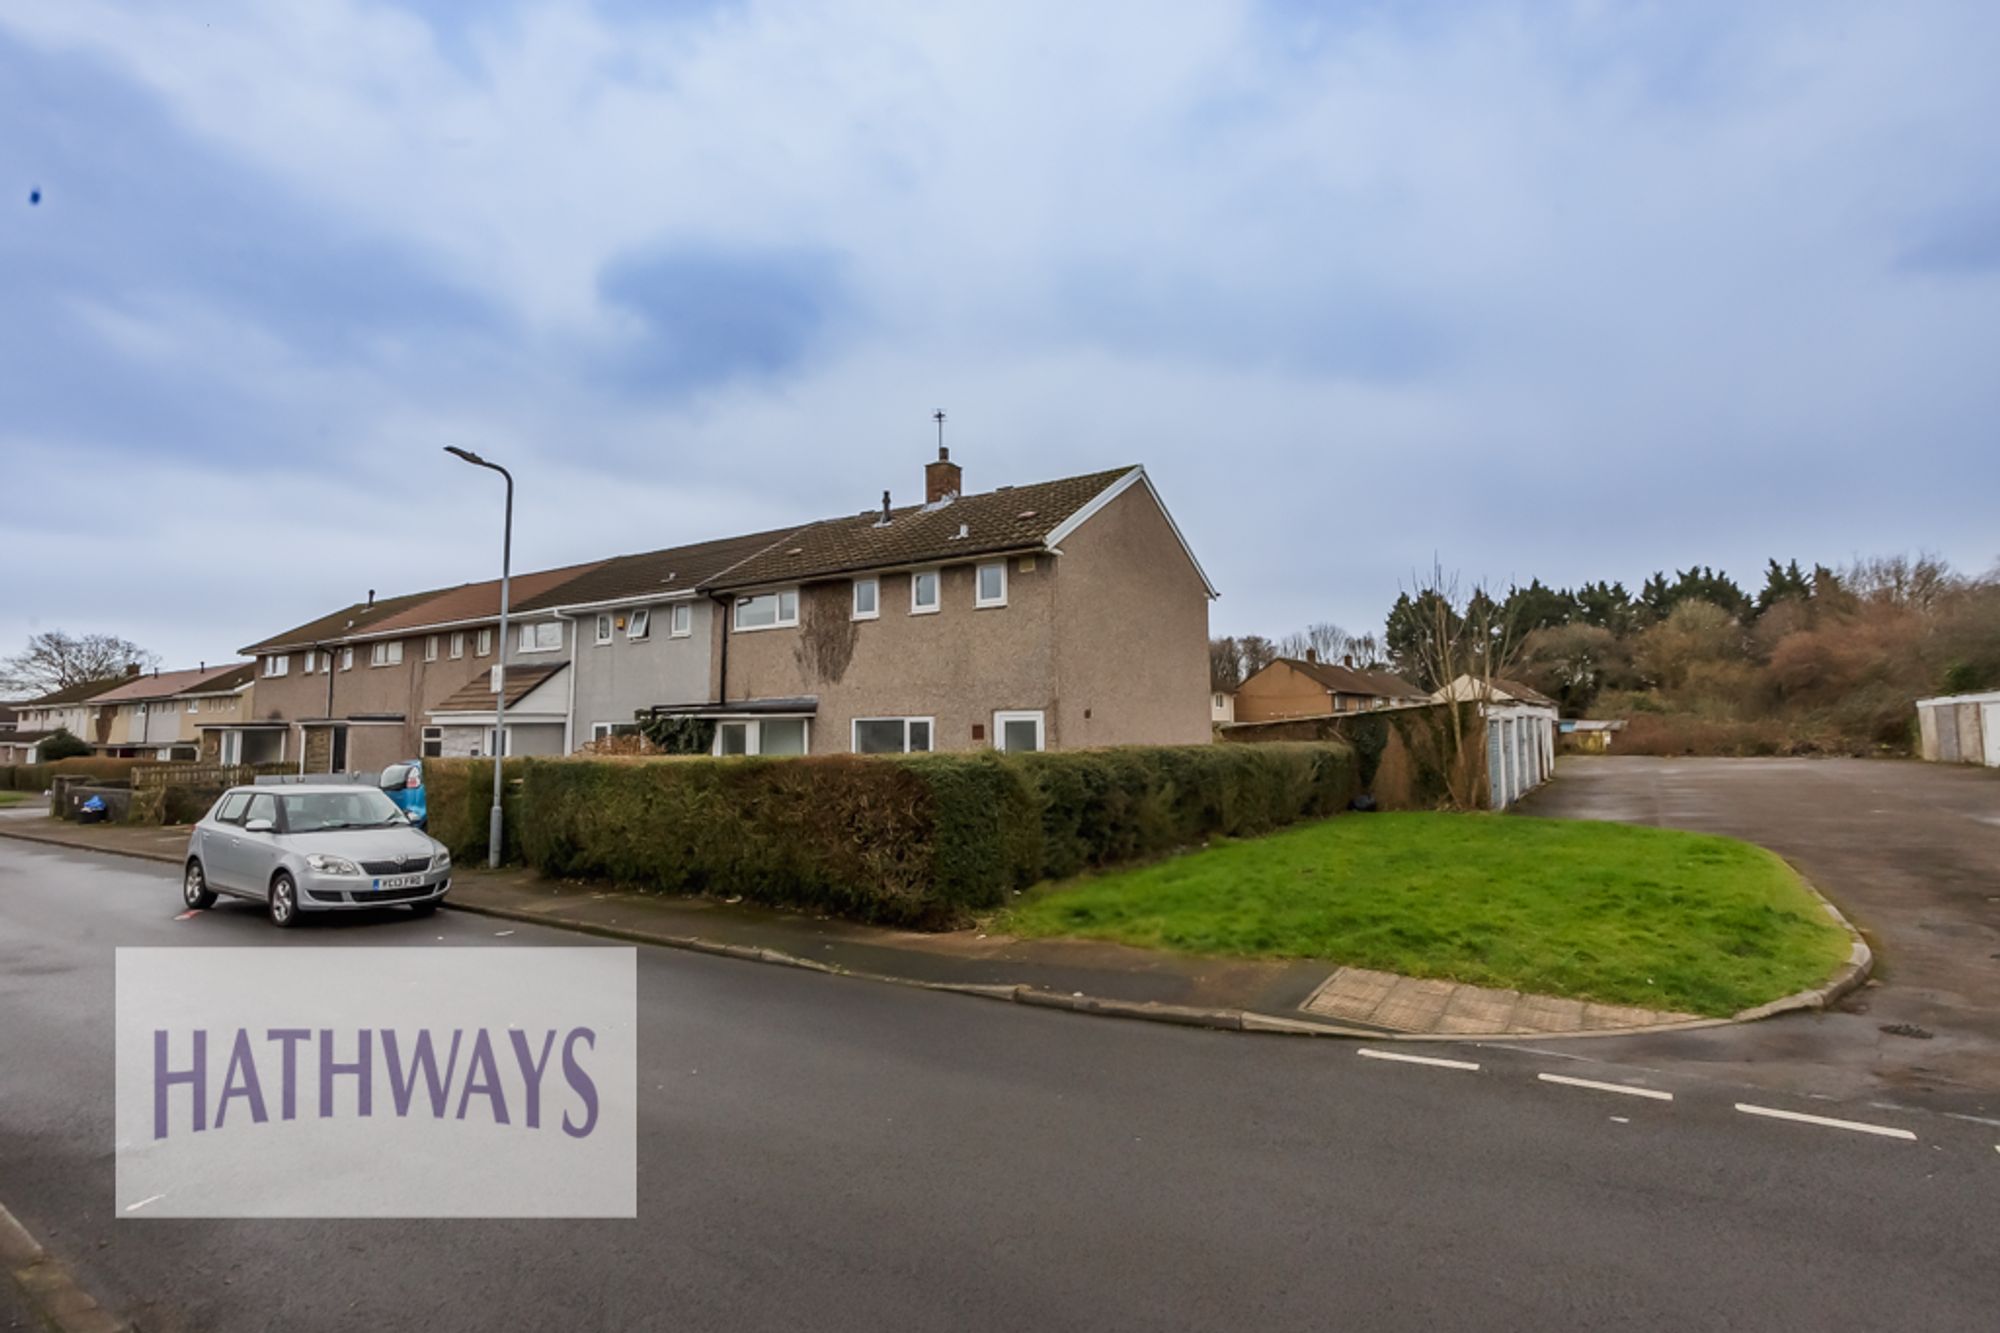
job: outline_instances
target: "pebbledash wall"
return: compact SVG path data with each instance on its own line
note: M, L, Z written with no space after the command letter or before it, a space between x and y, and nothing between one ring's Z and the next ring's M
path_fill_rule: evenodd
M799 626L726 631L726 701L814 698L809 747L816 754L849 753L856 718L931 718L936 750L967 750L994 745L996 712L1041 713L1044 747L1072 749L1115 744L1200 744L1209 740L1206 585L1146 488L1134 485L1064 540L1062 553L1008 556L1005 606L976 607L974 562L942 566L939 611L912 613L909 571L881 573L877 619L853 619L850 578L801 586Z

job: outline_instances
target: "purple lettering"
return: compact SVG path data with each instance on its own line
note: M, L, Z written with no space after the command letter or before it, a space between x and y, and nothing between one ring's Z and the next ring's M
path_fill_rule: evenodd
M495 1123L504 1125L510 1123L503 1093L488 1033L482 1028L478 1033L468 1061L468 1079L463 1088L456 1119L465 1119L470 1097L476 1093L487 1096ZM483 1068L484 1076L481 1080L478 1075Z
M397 1116L406 1117L415 1093L418 1072L422 1071L429 1093L434 1118L443 1118L446 1112L463 1030L453 1030L447 1065L441 1080L438 1072L430 1031L420 1030L416 1039L406 1078L400 1059L397 1034L392 1028L380 1030Z
M266 1123L268 1118L247 1031L239 1028L236 1033L224 1086L218 1105L214 1124L218 1129L224 1126L229 1100L240 1097L247 1100L253 1123Z
M334 1031L322 1028L319 1035L319 1114L323 1119L334 1116L332 1079L339 1074L357 1078L357 1104L359 1118L370 1118L372 1110L372 1092L371 1029L359 1029L357 1035L357 1057L354 1062L342 1064L335 1060Z
M590 1028L577 1027L568 1034L563 1047L563 1069L565 1078L582 1102L587 1116L580 1127L574 1126L566 1110L563 1119L564 1133L575 1138L587 1137L592 1131L598 1119L598 1096L594 1082L576 1060L574 1049L579 1038L583 1038L594 1052L595 1034Z
M196 1028L191 1032L193 1055L192 1066L184 1071L168 1070L168 1033L158 1028L154 1033L154 1134L156 1140L167 1137L167 1094L172 1085L184 1083L189 1085L193 1097L192 1130L201 1133L206 1127L205 1091L206 1087L206 1030Z
M281 1117L287 1122L296 1118L296 1046L298 1042L311 1039L311 1032L305 1029L269 1029L266 1035L268 1040L279 1041L283 1046L281 1096Z
M547 1031L538 1062L531 1059L529 1043L525 1033L515 1028L510 1033L511 1042L523 1075L526 1091L526 1110L525 1123L530 1129L539 1127L540 1087L556 1035L553 1030Z

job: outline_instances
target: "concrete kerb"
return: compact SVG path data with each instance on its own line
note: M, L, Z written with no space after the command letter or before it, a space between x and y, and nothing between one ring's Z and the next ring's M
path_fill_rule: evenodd
M446 899L444 907L487 917L558 928L631 943L643 943L853 978L1102 1016L1220 1030L1280 1035L1364 1038L1376 1041L1478 1043L1583 1039L1673 1033L1752 1022L1799 1010L1822 1010L1863 984L1872 971L1873 953L1853 924L1801 874L1799 881L1851 938L1850 960L1826 983L1723 1018L1695 1019L1636 1027L1607 1028L1561 1033L1411 1033L1322 1023L1240 1009L1126 1001L1075 993L1056 992L1025 985L937 982L845 968L759 946L740 945L693 936L657 935L604 924L563 920L538 913ZM136 849L96 847L0 828L0 835L72 850L100 851L178 865L179 857Z
M50 1256L4 1205L0 1205L0 1260L39 1318L60 1333L126 1333L133 1326L101 1307L74 1279L65 1266Z

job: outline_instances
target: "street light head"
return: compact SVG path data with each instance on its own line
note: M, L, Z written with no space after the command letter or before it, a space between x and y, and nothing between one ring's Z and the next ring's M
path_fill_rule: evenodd
M483 466L492 466L474 452L455 445L444 446L445 451L473 464Z

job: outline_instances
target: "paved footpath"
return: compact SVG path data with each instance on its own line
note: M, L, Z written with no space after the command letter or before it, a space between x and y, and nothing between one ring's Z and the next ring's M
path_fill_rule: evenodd
M100 1298L150 1332L300 1329L986 1329L1991 1329L2000 1131L1948 1118L1786 1096L1601 1061L1596 1040L1537 1050L1474 1044L1393 1045L1252 1038L1155 1024L1112 1023L666 949L639 948L639 1219L625 1222L146 1220L117 1195L111 1144L113 947L523 949L578 943L578 934L462 913L343 915L281 933L247 905L182 915L175 867L3 840L0 854L0 1200Z

